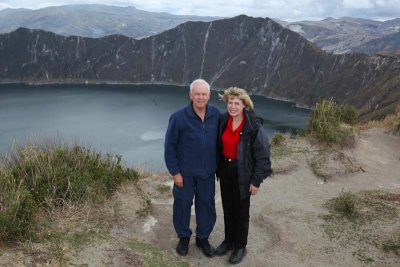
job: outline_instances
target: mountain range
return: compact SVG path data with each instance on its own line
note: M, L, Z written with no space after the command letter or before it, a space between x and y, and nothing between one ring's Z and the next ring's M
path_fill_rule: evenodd
M35 10L27 9L8 9L0 10L0 32L5 33L13 31L21 27L44 30L67 36L71 35L96 38L114 34L120 34L135 38L140 38L156 34L175 27L180 24L189 21L211 21L219 18L216 17L175 15L164 12L149 12L137 9L131 6L125 7L91 4L85 5L75 5L53 6Z
M24 9L8 9L0 10L0 33L8 33L20 27L44 30L67 36L71 35L96 38L114 34L119 34L138 39L148 36L154 35L175 27L180 24L189 21L203 21L207 22L222 18L215 17L183 16L157 12L149 12L130 7L122 7L102 5L64 5L66 6L48 7L36 10ZM340 19L330 18L319 21L311 21L289 22L273 19L280 24L298 33L324 50L336 54L360 52L372 55L379 52L399 54L400 42L399 34L400 30L400 18L382 22L365 19L345 17Z
M165 32L139 40L119 35L112 35L96 39L76 36L67 37L44 31L21 28L13 32L0 35L0 82L51 83L158 83L188 85L192 80L200 77L208 80L215 89L221 89L230 86L239 86L254 94L289 100L304 105L312 105L321 98L332 98L340 102L355 105L360 111L363 118L378 117L394 109L400 98L400 56L384 55L349 54L335 55L325 52L298 34L267 18L253 18L242 15L237 17L209 22L187 22Z
M337 53L351 53L360 52L370 54L374 54L378 52L392 52L397 53L400 48L400 18L395 19L382 22L373 20L345 17L339 19L329 18L319 21L307 21L288 23L280 21L284 26L298 33L324 50L328 52Z

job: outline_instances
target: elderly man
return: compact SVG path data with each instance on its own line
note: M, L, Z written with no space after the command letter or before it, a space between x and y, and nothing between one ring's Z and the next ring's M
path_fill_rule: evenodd
M192 102L173 113L170 119L165 138L165 159L166 165L174 181L173 194L174 198L173 211L173 222L175 230L180 240L176 249L177 253L183 256L187 255L192 231L190 227L191 207L195 198L196 228L196 244L208 258L214 255L214 248L209 244L208 239L216 221L215 200L215 175L217 160L217 149L218 123L220 113L217 108L208 104L210 97L210 86L204 79L197 79L191 83L189 95Z

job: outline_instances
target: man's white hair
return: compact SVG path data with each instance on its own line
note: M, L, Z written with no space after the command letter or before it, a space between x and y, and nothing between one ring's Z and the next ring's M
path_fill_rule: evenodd
M208 93L210 93L210 86L208 82L207 82L203 79L197 79L193 81L190 85L190 91L192 94L193 88L197 83L202 83L206 85L208 90Z

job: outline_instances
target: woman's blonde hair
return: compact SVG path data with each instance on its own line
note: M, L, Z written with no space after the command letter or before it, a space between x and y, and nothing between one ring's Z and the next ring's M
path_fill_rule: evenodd
M254 108L253 102L247 92L243 89L236 87L231 87L223 91L225 92L222 94L224 95L219 94L220 99L226 103L228 103L229 98L232 97L236 97L242 101L245 106L246 109L249 110L253 110Z

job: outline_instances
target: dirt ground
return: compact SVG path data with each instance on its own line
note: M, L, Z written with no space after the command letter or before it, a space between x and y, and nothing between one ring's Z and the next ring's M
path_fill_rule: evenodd
M348 226L326 221L329 211L323 203L347 191L357 194L364 191L377 191L400 195L400 137L387 134L384 130L375 128L361 132L356 148L341 151L321 149L312 145L304 139L288 140L286 146L273 150L273 163L274 175L270 177L261 185L259 193L251 198L250 225L247 255L239 266L400 266L400 257L396 251L384 251L379 242L381 235L400 239L400 218L398 213L386 220L370 220L362 226L356 226L353 230L340 234L340 230ZM76 223L75 228L70 225L69 229L86 229L90 232L96 229L92 240L78 246L60 245L49 255L51 241L44 250L41 244L23 244L18 248L2 247L0 254L0 266L188 266L229 266L228 255L220 257L206 258L195 245L194 236L190 241L189 254L185 257L179 257L174 250L178 241L172 225L172 205L173 201L171 193L172 181L168 174L147 174L142 178L137 186L127 186L118 191L102 213L107 219L84 220L80 217L74 221L85 221L85 226ZM216 247L223 239L223 215L218 182L217 184L216 201L217 221L213 232L210 237L210 243ZM393 202L396 211L400 212L400 202ZM194 208L191 226L195 229Z

